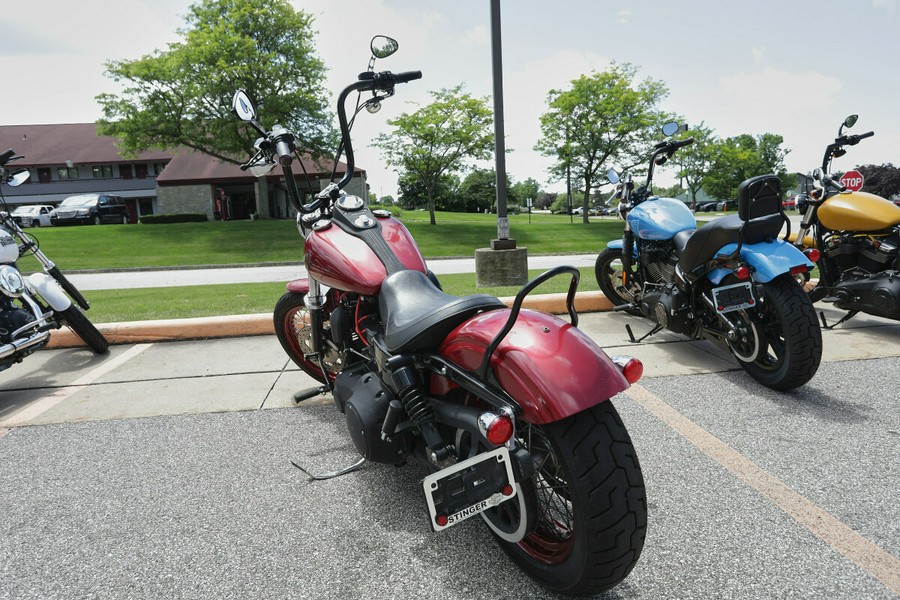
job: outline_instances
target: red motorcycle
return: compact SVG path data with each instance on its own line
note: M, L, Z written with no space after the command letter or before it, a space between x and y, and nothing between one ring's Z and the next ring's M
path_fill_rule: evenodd
M235 93L234 113L258 132L257 153L244 167L260 175L280 165L291 201L297 210L309 279L294 280L273 314L279 339L292 360L323 385L295 395L297 402L330 391L362 460L339 472L309 476L322 480L352 471L367 461L399 466L414 457L426 467L423 489L431 527L438 532L479 514L503 548L530 576L554 591L589 595L614 586L629 574L642 551L646 529L647 508L642 473L629 435L609 399L639 379L643 366L633 357L611 358L577 327L573 300L580 273L574 267L559 267L532 280L519 292L511 308L487 294L456 297L444 293L406 228L387 211L371 211L362 198L343 192L355 169L345 102L351 93L359 93L354 118L363 108L374 109L394 93L395 85L421 78L421 72L373 72L374 61L396 52L397 41L376 35L368 70L341 92L337 103L341 140L335 161L346 156L347 171L304 206L292 170L296 136L277 124L268 132L258 123L255 108L245 91ZM521 307L525 296L539 284L559 274L572 275L567 304L571 322Z

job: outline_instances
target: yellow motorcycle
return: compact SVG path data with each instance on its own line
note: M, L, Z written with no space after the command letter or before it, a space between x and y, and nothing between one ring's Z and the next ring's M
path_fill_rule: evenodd
M852 135L843 134L844 128L850 128L859 120L856 114L844 120L834 141L826 147L822 166L814 171L811 178L812 190L798 197L798 207L803 216L800 229L794 241L818 265L819 281L809 292L812 300L831 303L838 308L849 312L831 327L825 321L824 315L820 315L824 328L833 328L861 312L900 321L900 208L891 201L871 193L849 190L830 172L833 159L844 155L846 146L856 145L863 139L873 136L874 132Z

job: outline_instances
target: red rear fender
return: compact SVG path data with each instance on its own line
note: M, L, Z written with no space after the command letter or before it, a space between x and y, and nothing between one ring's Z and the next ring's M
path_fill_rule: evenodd
M584 333L557 317L523 308L515 325L493 354L490 366L498 383L523 408L525 420L534 423L546 423L559 420L600 403L629 387L628 382L602 349ZM481 365L486 349L505 323L510 312L507 308L480 314L465 322L448 336L439 349L440 355L468 371L476 372ZM432 392L440 394L450 390L454 384L436 375L432 382Z

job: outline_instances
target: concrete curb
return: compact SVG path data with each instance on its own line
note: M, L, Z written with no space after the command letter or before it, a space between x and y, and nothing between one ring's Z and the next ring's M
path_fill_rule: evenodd
M95 324L111 345L234 337L275 334L272 313L260 314L130 322ZM522 306L533 309L554 314L567 314L565 293L528 296ZM575 294L575 310L580 313L612 310L613 305L600 291ZM80 347L86 344L67 327L53 332L46 349ZM514 297L505 297L500 299L509 306L513 303Z

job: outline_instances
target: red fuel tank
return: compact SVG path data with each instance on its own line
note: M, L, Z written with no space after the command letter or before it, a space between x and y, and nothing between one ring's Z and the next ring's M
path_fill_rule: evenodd
M311 232L305 242L305 264L310 275L324 285L365 295L376 295L380 290L381 284L387 275L385 267L376 255L362 240L347 233L333 223L329 228ZM377 221L381 226L381 236L403 264L409 269L426 272L425 262L413 238L403 224L393 217L378 217Z

